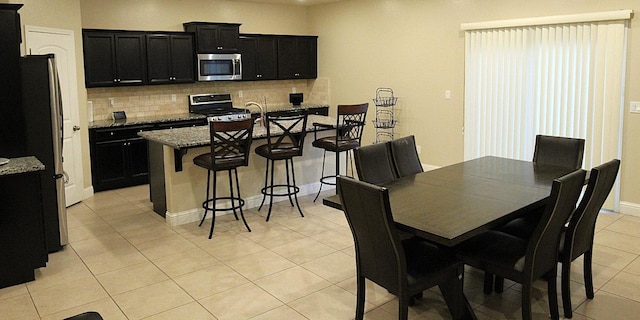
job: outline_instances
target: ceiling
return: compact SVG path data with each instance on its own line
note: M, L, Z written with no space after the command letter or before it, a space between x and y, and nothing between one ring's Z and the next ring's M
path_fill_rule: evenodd
M310 6L328 3L342 1L344 0L239 0L241 1L250 2L265 3L276 4L287 5Z

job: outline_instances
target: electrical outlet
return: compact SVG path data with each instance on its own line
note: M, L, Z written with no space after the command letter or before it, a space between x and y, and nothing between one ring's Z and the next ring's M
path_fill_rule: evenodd
M633 113L640 113L640 102L636 101L631 101L630 104L630 112Z
M292 91L290 92L295 93L296 93L297 89L296 87L292 87Z
M109 99L109 104L112 108L115 104L115 98L111 97Z
M418 154L421 154L421 146L416 146L416 150Z
M449 90L445 90L445 99L451 99L451 91Z
M172 94L171 96L171 100L172 102L176 102L177 100L176 94Z
M239 90L238 93L239 98L243 98L243 91L241 90Z

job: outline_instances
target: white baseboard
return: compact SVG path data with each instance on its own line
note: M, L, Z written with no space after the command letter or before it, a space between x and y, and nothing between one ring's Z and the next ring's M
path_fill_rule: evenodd
M94 195L94 191L93 186L91 186L89 187L84 189L83 192L83 200L92 197Z
M195 222L202 219L203 209L199 208L195 209L174 213L166 211L165 215L165 220L168 225L175 226ZM305 185L299 186L300 190L297 196L315 195L318 191L320 185L319 181ZM245 208L252 208L259 207L262 201L262 195L258 195L245 198ZM288 201L288 197L275 197L273 202ZM335 189L335 186L329 185L323 185L322 190L328 190ZM220 207L229 207L229 201L220 204ZM231 211L227 212L222 212L217 214L217 216L231 213Z
M439 166L430 165L422 163L421 165L422 165L424 171L428 171L440 168Z
M628 202L621 201L619 207L620 213L629 214L627 215L639 216L640 218L640 204L639 204Z

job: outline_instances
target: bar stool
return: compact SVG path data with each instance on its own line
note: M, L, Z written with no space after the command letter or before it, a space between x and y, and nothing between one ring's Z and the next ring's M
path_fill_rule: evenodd
M258 210L261 210L267 196L270 196L269 208L266 221L269 221L272 209L273 199L276 196L287 196L292 207L294 206L292 196L295 198L296 205L301 216L305 217L298 202L297 195L301 189L296 185L293 158L302 155L308 115L305 109L295 110L279 111L267 113L265 123L267 135L267 144L261 145L255 149L256 154L266 159L265 176L264 186L261 190L263 197L261 204ZM275 161L284 160L286 173L286 184L274 184Z
M338 105L337 110L336 135L327 137L319 138L314 134L315 139L312 144L313 146L324 150L323 157L322 170L319 190L314 200L316 201L321 192L323 184L332 185L336 185L335 180L340 173L340 161L339 156L340 152L352 150L360 147L368 107L368 103L352 105ZM326 151L336 152L336 166L335 175L325 176L324 170L325 166ZM348 165L349 159L349 154L347 153L346 161L345 165ZM319 127L325 126L314 122L314 126Z
M211 142L211 152L200 155L193 159L194 164L207 169L207 187L206 200L201 204L204 210L204 214L199 226L203 224L208 211L212 211L212 221L209 235L209 239L212 238L215 222L216 211L233 211L236 220L239 220L236 211L238 208L243 221L249 233L251 230L244 217L242 207L245 202L241 197L238 179L237 167L244 166L248 166L249 152L252 140L253 128L253 119L248 119L237 121L214 121L209 117L209 123ZM228 171L230 197L216 197L217 171ZM216 207L217 200L229 200L231 203L229 207L221 208ZM235 179L237 195L234 195L233 187L232 172L235 174ZM213 186L213 194L210 198L210 187ZM213 171L213 183L211 184L211 174Z

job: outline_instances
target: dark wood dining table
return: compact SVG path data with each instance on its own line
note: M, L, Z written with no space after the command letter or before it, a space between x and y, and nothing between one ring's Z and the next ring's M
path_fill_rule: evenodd
M550 193L552 181L572 171L563 167L536 164L532 162L488 156L405 177L383 184L389 190L391 207L394 220L398 228L439 244L452 247L487 230L494 228L522 214L528 210L544 204ZM340 200L337 194L323 199L324 204L341 210Z
M549 196L553 180L573 171L563 167L536 164L531 162L488 156L459 163L395 180L381 185L389 189L390 204L394 220L398 228L447 247L452 247L487 230L497 227L509 220L523 214L528 210L543 205ZM466 319L477 319L464 293L462 299L456 296L452 287L442 291L449 308L456 311L455 318ZM323 204L341 210L339 195L334 195L323 199Z

